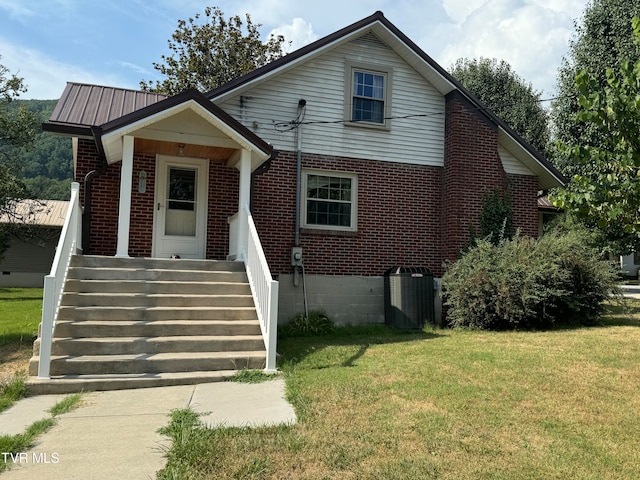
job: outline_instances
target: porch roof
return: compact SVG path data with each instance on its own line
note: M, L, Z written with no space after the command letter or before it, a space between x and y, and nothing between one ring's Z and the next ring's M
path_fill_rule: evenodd
M214 148L219 147L228 151L243 148L252 151L253 169L273 156L273 147L209 100L196 90L190 89L171 97L158 94L110 87L73 83L69 82L56 106L49 121L43 124L43 131L76 137L94 138L109 164L121 160L122 153L120 140L123 135L135 135L150 125L162 121L187 110L192 111L200 117L203 123L208 123L222 134L209 139L190 135L186 132L175 132L175 136L168 135L166 139L145 137L150 140L198 144Z

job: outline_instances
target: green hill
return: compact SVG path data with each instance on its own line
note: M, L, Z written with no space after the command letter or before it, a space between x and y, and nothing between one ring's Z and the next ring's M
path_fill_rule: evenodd
M70 138L62 137L39 131L34 144L30 149L21 149L17 151L17 160L21 168L21 177L35 198L57 200L68 200L70 195L70 184L73 176L72 153L72 143ZM16 100L10 104L13 109L21 104L31 111L35 113L39 124L48 121L58 100Z

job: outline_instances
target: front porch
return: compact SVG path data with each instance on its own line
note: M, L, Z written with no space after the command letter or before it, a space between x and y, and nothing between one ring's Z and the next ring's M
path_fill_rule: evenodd
M209 320L221 320L212 313L226 308L227 316L250 303L263 341L262 361L232 361L236 368L263 368L275 371L275 354L278 283L272 279L249 208L253 175L268 166L275 155L274 148L193 89L168 98L157 94L69 83L44 130L74 138L74 169L77 182L73 186L71 203L50 276L45 277L45 294L37 362L32 362L31 372L43 380L59 374L93 374L134 375L217 370L224 367L215 362L202 360L191 364L182 361L153 362L161 356L179 350L175 341L156 341L156 332L148 322L172 322L175 312L196 318L208 310ZM64 336L86 331L85 319L65 317L88 311L101 322L136 321L134 330L119 329L128 342L107 337L101 341L79 340ZM219 292L230 286L197 279L224 264L228 269L241 268L246 279L245 298L233 298ZM99 355L98 351L138 356L133 363L120 364L83 361L85 370L67 371L78 344L83 357ZM87 269L88 254L102 256L106 267L96 267L98 272L110 272L115 278L94 278L76 274ZM185 265L200 265L189 282L179 279L155 280L152 273L158 270L184 277ZM210 347L220 341L204 340L196 350ZM192 357L193 341L181 357ZM132 333L145 324L141 337ZM232 257L238 266L221 262ZM173 293L163 293L162 288L177 288ZM126 312L125 319L109 315ZM195 310L189 309L188 301L196 302ZM207 336L218 335L212 326ZM138 353L139 345L151 350ZM71 358L64 360L55 358L59 354ZM207 291L194 295L193 288ZM149 312L160 316L149 320ZM100 302L115 301L113 305Z

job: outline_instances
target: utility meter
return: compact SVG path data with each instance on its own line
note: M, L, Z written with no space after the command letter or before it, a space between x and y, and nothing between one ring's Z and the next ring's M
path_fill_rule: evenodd
M295 267L303 265L302 248L300 247L293 247L291 253L291 265Z

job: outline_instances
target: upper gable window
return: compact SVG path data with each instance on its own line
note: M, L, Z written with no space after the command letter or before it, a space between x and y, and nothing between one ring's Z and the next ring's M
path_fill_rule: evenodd
M346 120L352 125L382 128L389 128L388 112L390 112L390 75L389 70L376 68L369 68L356 64L348 64L346 81L348 86L349 104Z

